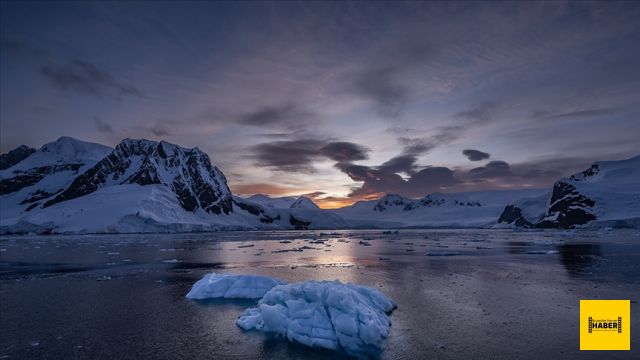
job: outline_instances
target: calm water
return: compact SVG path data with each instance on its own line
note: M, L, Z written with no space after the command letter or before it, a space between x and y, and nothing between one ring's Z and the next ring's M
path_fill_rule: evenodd
M290 281L337 279L375 287L392 297L400 306L391 316L393 327L379 358L386 359L463 358L637 358L640 347L640 313L637 302L640 292L640 232L631 230L603 232L515 232L504 230L403 230L392 234L375 231L236 232L189 235L133 235L0 237L0 358L37 359L304 359L343 358L337 353L314 350L254 332L243 332L234 325L236 317L254 301L226 301L194 302L184 298L191 285L207 272L253 273L274 276ZM631 299L631 352L579 352L579 299Z

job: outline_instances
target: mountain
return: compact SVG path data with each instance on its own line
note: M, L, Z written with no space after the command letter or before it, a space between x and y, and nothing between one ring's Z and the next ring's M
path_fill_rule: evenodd
M580 172L556 182L551 190L544 195L536 198L522 199L506 206L499 219L499 223L525 227L550 228L570 228L583 225L598 224L617 226L634 226L640 223L640 155L626 160L597 162L584 171Z
M446 194L436 193L428 195L420 199L412 199L393 194L389 194L377 200L361 201L347 207L333 210L332 211L341 216L349 223L361 227L480 227L489 225L495 222L506 204L524 196L536 196L541 194L544 190L509 190L507 191L490 191Z
M247 198L248 201L270 208L290 208L291 206L297 199L296 197L271 197L267 195L260 194L256 194Z
M207 154L197 148L187 149L165 142L125 139L106 157L84 173L77 177L68 188L54 198L46 202L42 207L48 207L57 203L87 195L107 186L131 184L146 185L162 185L173 190L183 209L189 211L201 209L206 212L218 214L223 213L227 214L232 211L232 197L225 178L221 171L216 167L212 166Z
M0 207L0 217L3 223L21 215L20 213L30 211L66 188L76 176L92 166L112 150L109 147L93 143L85 142L68 137L61 137L56 141L46 144L21 161L10 167L0 171L0 197L2 201L2 207Z
M36 151L36 149L28 147L25 145L20 145L20 146L12 150L5 154L0 155L0 170L3 170L13 166L23 160Z
M63 138L46 145L28 158L0 174L2 209L0 220L0 233L34 233L159 232L206 231L244 229L302 229L316 227L343 227L347 224L335 214L325 213L303 200L294 198L288 208L282 209L271 208L232 196L223 173L211 163L208 155L196 148L189 149L165 142L125 139L113 149L97 144L86 143L70 138ZM296 202L295 210L289 207Z
M267 195L260 194L256 194L246 198L246 200L263 206L269 208L280 209L293 208L320 209L312 200L304 196L296 197L291 196L283 197L271 197Z
M306 197L302 196L298 198L290 205L290 208L303 209L320 209L318 205L317 205L310 199Z
M33 152L22 146L5 158L8 163L24 158L6 169L0 170L0 233L117 233L172 232L269 229L326 229L364 227L390 228L407 227L511 227L565 228L594 224L610 226L639 226L640 219L640 156L622 161L597 162L587 170L556 182L551 190L525 190L491 191L446 194L434 193L417 200L390 193L377 200L362 201L340 209L322 210L307 196L272 198L265 195L255 195L245 199L232 194L223 173L211 161L208 155L197 148L190 149L162 141L126 139L113 148L64 136Z

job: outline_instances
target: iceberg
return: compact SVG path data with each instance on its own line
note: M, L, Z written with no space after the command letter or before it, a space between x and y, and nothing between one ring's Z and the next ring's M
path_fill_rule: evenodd
M286 282L272 277L256 275L245 275L223 274L211 273L206 275L194 284L192 288L186 296L187 298L199 300L213 298L240 299L260 299L270 290L275 286L286 284Z
M254 330L281 335L289 340L309 346L337 350L342 350L351 355L358 355L380 351L384 339L389 335L391 322L388 316L396 307L395 303L379 291L368 287L334 281L307 281L305 282L276 286L269 290L259 302L257 307L246 309L235 323L244 330Z

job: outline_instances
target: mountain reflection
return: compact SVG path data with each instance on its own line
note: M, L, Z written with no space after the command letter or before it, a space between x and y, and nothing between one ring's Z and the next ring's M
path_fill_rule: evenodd
M602 259L602 252L601 245L597 244L564 244L557 247L560 261L570 275L578 277L579 276L583 276L591 272L592 267Z

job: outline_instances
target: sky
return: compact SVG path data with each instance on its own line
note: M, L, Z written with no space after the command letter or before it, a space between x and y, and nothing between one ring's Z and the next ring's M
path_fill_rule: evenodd
M4 153L21 144L38 147L63 135L115 147L124 137L162 140L203 150L224 173L233 192L240 195L261 193L273 196L307 195L323 207L337 207L391 193L417 198L430 193L549 187L558 179L588 167L593 161L623 159L640 154L640 2L476 2L115 2L2 2L0 11L0 150Z

